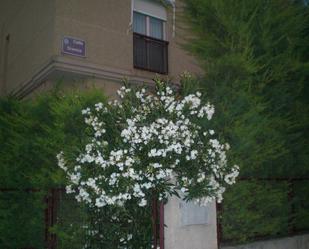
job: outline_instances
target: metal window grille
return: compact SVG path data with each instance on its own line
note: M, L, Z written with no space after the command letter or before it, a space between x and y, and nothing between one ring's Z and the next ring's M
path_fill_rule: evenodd
M168 42L163 40L158 39L143 35L142 34L134 33L133 36L133 49L134 67L140 69L146 70L163 74L168 74Z

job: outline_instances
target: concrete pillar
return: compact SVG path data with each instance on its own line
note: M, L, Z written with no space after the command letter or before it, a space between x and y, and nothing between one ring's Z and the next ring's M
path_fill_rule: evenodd
M205 207L200 207L191 202L187 203L176 197L172 197L166 205L165 208L164 217L166 226L164 231L165 243L165 249L217 249L217 235L216 212L216 206L214 202Z

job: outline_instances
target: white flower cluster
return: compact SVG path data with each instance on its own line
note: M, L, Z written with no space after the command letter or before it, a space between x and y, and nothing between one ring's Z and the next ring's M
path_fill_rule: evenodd
M234 183L239 171L237 166L228 167L226 152L229 148L229 144L221 144L215 137L215 132L208 127L215 111L214 106L209 103L203 103L202 94L198 92L179 98L170 87L166 86L158 90L155 94L147 93L145 88L137 91L123 87L117 92L121 100L108 104L98 103L92 108L88 108L82 111L85 118L85 122L93 131L91 141L85 146L85 150L78 155L75 162L66 162L63 152L57 155L59 166L66 171L69 182L66 192L75 193L77 201L82 201L94 207L100 208L107 205L123 205L129 200L136 200L139 206L146 206L150 193L156 193L161 200L177 192L185 198L194 200L201 205L205 205L216 198L220 202L225 189L224 185Z

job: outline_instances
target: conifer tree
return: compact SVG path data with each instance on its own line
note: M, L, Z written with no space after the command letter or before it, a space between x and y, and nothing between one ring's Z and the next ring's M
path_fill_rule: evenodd
M241 176L260 177L300 177L309 176L308 137L309 110L308 105L309 88L308 84L309 68L309 9L302 1L282 0L215 0L186 0L186 7L187 13L185 21L190 23L195 37L188 42L187 48L198 56L205 73L201 82L201 86L216 106L217 124L232 144L234 160L241 166ZM248 185L241 187L241 183L226 194L226 200L230 205L230 216L223 218L229 231L238 228L238 239L242 232L246 234L257 231L256 227L260 220L253 220L253 216L258 214L264 220L271 215L271 211L259 210L257 206L255 214L250 217L249 210L241 210L231 203L247 200L248 208L255 201L262 200L269 192L269 188L259 189L259 196L254 195L248 190ZM309 184L302 182L296 191L294 205L300 200L308 202L309 195L305 196L303 191L308 192ZM272 198L278 198L272 203L278 203L272 207L283 210L287 200L283 200L282 195L275 191ZM278 234L287 232L279 228L278 224L264 230L259 234ZM308 221L309 213L300 208L294 217L295 224L300 214ZM284 212L276 212L281 214L281 224L287 222L287 217L283 218ZM280 187L283 194L286 189L286 185ZM238 221L244 222L242 227L238 227ZM241 240L245 240L249 237L244 235Z

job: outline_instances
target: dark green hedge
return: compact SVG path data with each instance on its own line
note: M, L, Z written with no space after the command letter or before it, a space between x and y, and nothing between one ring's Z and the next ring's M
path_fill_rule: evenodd
M42 194L43 193L22 191L0 191L0 247L10 249L34 247L35 248L44 248L44 239L45 233L44 218L44 200Z
M106 99L100 91L89 91L81 92L74 90L70 92L57 91L41 95L30 100L19 101L12 99L0 99L0 142L1 146L0 157L0 248L12 249L21 248L44 248L45 230L44 211L46 207L44 199L49 189L64 186L64 177L62 171L58 169L56 155L60 151L66 148L75 149L82 145L83 136L82 132L84 123L80 112L83 108ZM79 217L79 207L71 208L70 214Z
M309 231L309 214L308 210L309 196L308 192L309 186L309 180L293 181L293 184L289 181L267 180L241 180L225 194L225 198L221 209L218 214L222 228L222 242L226 244L232 244L257 240L266 239L273 237L280 237Z
M241 181L232 188L225 196L222 215L223 240L229 242L242 242L259 238L284 235L288 234L289 229L288 225L290 214L290 207L288 195L288 183L261 181Z
M120 239L132 233L133 237L128 248L151 248L153 241L152 227L151 200L148 200L148 207L138 207L135 202L131 202L120 208L107 206L98 210L94 210L76 201L74 196L65 194L64 191L50 191L63 189L66 183L64 172L57 165L56 155L61 151L65 151L68 156L82 150L89 139L85 131L86 129L81 110L100 102L107 101L101 90L81 91L74 90L64 92L56 88L52 91L29 100L18 101L13 99L0 99L0 202L0 248L10 249L25 248L34 248L39 249L47 247L45 236L46 220L45 222L46 197L50 197L54 193L54 212L56 224L48 229L51 234L57 234L57 248L66 249L80 249L88 245L89 248L119 248ZM117 213L118 221L112 218ZM100 231L94 235L89 233Z

